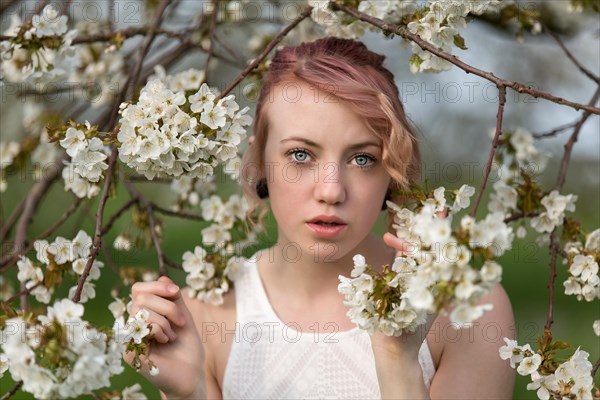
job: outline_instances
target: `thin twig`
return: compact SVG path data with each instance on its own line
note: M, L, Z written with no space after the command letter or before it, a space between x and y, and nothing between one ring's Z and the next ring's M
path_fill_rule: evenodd
M224 97L234 88L255 68L259 65L262 60L266 58L270 51L294 28L311 14L312 7L307 7L300 15L275 36L267 46L239 75L226 89L218 95L215 101L217 101Z
M118 114L119 106L124 99L128 97L128 93L132 93L140 75L144 59L149 51L150 47L154 40L161 23L162 17L165 10L169 3L169 0L162 0L155 13L140 49L138 58L135 65L129 72L124 88L120 93L112 109L109 121L107 126L111 128L114 127Z
M202 216L195 214L189 213L182 211L175 211L171 210L161 207L154 203L151 203L152 206L154 210L162 214L173 216L185 219L189 219L201 221L206 222L206 221Z
M540 133L534 133L533 136L534 138L539 139L556 136L558 134L562 132L572 128L576 126L579 120L573 122L559 126L553 129L546 132Z
M593 73L580 63L568 49L564 43L558 35L550 29L546 28L546 30L556 41L566 55L577 67L582 73L592 80L598 84L600 84L600 77L599 77Z
M28 193L23 210L16 227L15 239L13 249L13 254L18 254L25 248L27 241L27 234L28 228L33 216L43 197L48 191L51 186L58 178L58 168L52 168L47 174L43 174L42 179L35 183ZM22 295L20 299L21 303L21 308L26 314L28 311L28 303L26 295ZM25 288L23 282L21 282L21 290ZM64 156L59 157L62 160ZM59 165L61 162L59 159Z
M525 213L521 212L521 213L512 214L504 219L504 223L507 223L512 222L518 220L522 218L529 218L534 217L539 215L539 213Z
M13 253L5 258L0 263L0 272L2 272L13 266L19 259L21 255L28 253L33 247L35 242L39 240L42 240L49 236L65 222L77 209L83 200L77 197L70 207L62 214L60 218L56 221L46 230L40 234L32 241L30 241L24 249L18 253Z
M548 286L548 307L547 318L546 323L544 329L544 336L549 344L552 338L551 330L551 326L553 322L553 309L554 291L554 287L556 275L556 260L557 256L558 244L556 238L556 228L550 233L550 270Z
M0 303L8 304L20 297L21 295L28 294L34 290L34 289L43 284L41 281L28 288L24 289L5 300Z
M96 215L96 221L95 234L86 265L82 274L78 280L77 288L72 300L73 302L78 303L81 297L81 293L85 282L90 273L93 264L98 254L102 241L102 222L104 210L109 195L113 174L113 170L116 163L118 151L113 144L108 162L108 167L106 171L106 175L102 194Z
M506 100L506 89L503 85L498 87L499 95L499 101L496 120L496 129L493 141L490 150L484 176L481 183L473 208L471 209L470 216L474 218L481 200L483 193L485 189L490 172L496 149L497 150L499 138L502 133L502 128L504 108Z
M179 270L183 270L182 266L176 263L170 259L168 257L164 256L164 262L170 267Z
M219 44L236 60L238 64L240 64L243 68L245 67L247 63L244 57L240 54L235 51L227 41L223 38L218 30L214 30L214 37Z
M6 220L0 229L0 241L4 242L5 239L14 225L18 218L21 214L23 210L26 201L24 198L17 206Z
M409 41L413 42L423 49L451 63L464 71L481 77L493 83L498 87L503 86L514 90L519 93L523 93L528 94L536 98L542 98L546 100L573 108L577 110L586 110L592 113L600 115L600 108L582 104L567 100L553 95L547 92L536 90L526 85L516 82L497 77L493 74L474 67L462 61L455 56L445 52L437 48L417 35L412 33L405 27L387 23L377 18L371 16L336 1L332 3L334 10L344 11L345 13L379 28L387 32L392 32Z
M102 229L102 230L101 234L104 235L110 230L117 219L131 207L139 202L139 198L135 197L133 197L119 209L116 213L112 215L108 222L106 223Z
M165 266L164 256L156 231L156 226L157 228L156 222L154 218L152 205L153 204L149 203L145 206L148 214L149 226L152 239L154 246L156 250L159 262L159 276L168 276L168 272Z
M9 391L0 398L0 400L7 400L19 390L23 384L23 381L18 381Z
M207 52L207 57L205 63L204 72L205 70L205 75L204 81L206 81L208 73L209 64L213 55L214 43L214 31L216 30L216 26L218 15L218 4L214 0L209 3L212 5L212 11L210 24L209 31L209 44Z
M577 140L582 127L591 114L589 111L585 111L575 126L574 130L569 139L564 146L564 153L561 162L558 176L555 184L554 189L560 192L565 182L566 174L572 150L574 144ZM597 102L600 95L600 84L589 103L589 104L593 105Z
M593 378L600 367L600 356L595 363L591 371L591 375Z
M55 230L59 227L76 211L83 201L83 199L76 197L74 201L69 208L62 214L60 218L53 223L48 229L40 234L36 237L35 241L44 239L51 235Z

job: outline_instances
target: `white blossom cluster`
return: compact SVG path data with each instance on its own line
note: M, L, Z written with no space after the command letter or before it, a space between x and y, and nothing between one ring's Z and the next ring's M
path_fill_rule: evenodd
M544 233L549 233L553 231L555 227L561 225L564 220L564 215L565 211L573 212L575 209L575 203L578 196L573 194L561 195L555 189L549 194L542 198L541 202L545 209L538 216L531 218L531 225L537 232Z
M420 20L410 22L407 26L408 30L439 49L447 53L451 53L454 46L465 47L458 41L461 41L459 30L466 26L466 16L470 13L478 15L501 4L499 0L464 1L450 0L433 1L429 0L428 11ZM416 43L411 43L413 55L410 61L410 68L412 73L423 72L437 72L450 69L452 64L419 47Z
M131 302L126 305L121 299L116 298L108 307L115 319L112 330L115 341L129 348L130 344L138 345L142 343L144 339L148 338L151 333L151 326L148 320L150 314L148 310L144 309L139 310L135 315L125 319L126 314L130 308ZM148 360L150 368L149 373L154 376L159 375L159 369L153 364L151 360ZM132 365L137 371L141 366L137 353Z
M108 169L106 149L101 139L94 137L88 138L86 134L83 130L73 127L69 127L66 131L65 137L60 141L60 145L65 149L71 160L65 163L65 167L62 172L62 176L65 184L65 190L70 190L79 198L91 198L96 196L100 191L100 187L98 183L104 178L104 171ZM85 125L87 130L91 130L91 126L87 120Z
M44 265L46 270L51 263L60 266L69 264L75 276L83 275L92 242L91 237L81 229L71 241L59 236L51 243L45 240L38 240L34 242L37 262L35 264L29 259L22 256L17 264L19 270L17 279L25 284L26 288L36 286L31 293L40 302L48 304L53 291L52 287L48 288L44 286L44 273L40 265ZM82 287L80 302L83 303L95 297L95 286L92 281L99 279L101 273L100 269L105 265L100 261L94 260L88 278ZM69 289L69 297L73 297L76 291L76 285Z
M129 318L125 322L124 315L124 309L116 318L113 329L116 340L121 343L126 343L132 340L135 344L140 344L145 337L149 336L151 331L148 323L149 313L147 310L143 309L138 311L135 316ZM115 314L114 302L109 306L112 306L111 311Z
M499 348L500 357L504 360L509 360L512 368L517 368L517 372L523 376L531 375L532 382L527 385L527 390L537 390L538 399L547 400L551 398L583 400L592 400L593 380L591 373L592 364L588 359L589 353L579 349L566 361L558 366L553 373L548 373L541 370L543 359L542 355L532 350L529 344L521 346L514 340L504 338L506 345Z
M122 390L120 397L114 397L110 400L147 400L146 396L141 390L141 384L137 383L133 385Z
M6 142L0 142L0 193L4 193L7 189L7 183L5 173L5 169L12 165L15 158L20 152L20 146L19 142L13 141Z
M77 30L68 31L67 22L67 16L59 16L59 11L53 4L46 5L40 15L34 15L30 25L25 25L16 14L11 15L11 24L4 34L13 38L0 42L0 56L2 60L0 67L0 79L12 82L24 82L30 80L50 80L65 74L70 67L74 53L74 48L71 44Z
M519 127L513 133L503 133L502 137L509 136L507 143L507 152L496 152L493 162L494 169L497 170L498 178L508 185L512 184L519 180L521 169L525 170L529 175L536 175L541 173L546 168L548 161L550 155L540 150L534 146L534 138L532 133L523 128ZM491 140L495 133L495 127L488 131Z
M519 211L518 206L518 193L516 188L520 181L521 169L531 176L541 173L547 166L549 154L541 151L534 146L534 138L530 131L520 127L511 133L507 133L506 151L495 153L494 164L499 180L494 183L494 190L490 195L490 200L487 207L491 213L500 213L507 217ZM573 211L577 196L571 195L557 197L558 193L551 193L541 204L548 203L546 211L531 219L531 225L538 233L551 232L557 224L561 224L564 218L564 211ZM526 223L522 223L516 231L517 237L524 238L527 233ZM548 240L548 235L544 235L537 238L539 246ZM488 132L492 138L495 133L495 127ZM561 211L556 201L566 207Z
M397 236L409 244L405 257L397 257L391 268L392 273L382 277L377 273L370 273L371 269L362 255L355 255L351 278L340 276L339 292L344 295L346 305L350 307L347 316L360 327L370 332L381 331L388 335L400 336L404 331L414 331L417 326L425 322L427 313L448 311L441 307L451 307L450 319L459 326L466 326L492 308L491 304L476 304L501 278L503 268L490 257L498 257L511 248L513 237L512 229L505 224L501 214L490 214L483 220L478 222L466 215L461 221L460 232L453 233L451 225L453 215L470 204L469 198L475 191L465 184L454 194L455 199L447 218L438 217L435 213L446 209L445 189L441 187L435 190L433 197L423 201L420 210L412 211L388 201L387 205L396 212L393 225ZM391 308L382 312L377 308L381 300L381 285L393 288L391 303ZM489 253L480 269L476 269L470 264L474 252Z
M169 75L167 75L166 71L162 65L157 65L154 69L155 75L150 76L148 80L158 79L162 81L170 91L177 92L198 91L205 80L205 73L203 70L199 70L192 68L176 73Z
M124 347L110 337L96 329L83 319L84 307L64 298L48 308L47 314L38 316L39 323L29 323L21 317L9 318L0 334L3 354L0 358L4 358L8 364L8 369L14 381L23 380L22 389L40 399L57 398L71 398L90 393L94 390L110 385L109 377L123 373L122 358ZM46 341L51 341L56 344L49 347Z
M179 204L186 204L193 207L198 206L200 203L201 197L207 197L217 192L217 186L215 180L215 175L209 176L204 179L196 179L183 175L176 179L173 179L170 185L171 190L178 195L177 202ZM179 211L180 207L179 205L174 206L174 211Z
M219 252L219 256L226 260L224 267L219 267L207 259L215 259L203 246L196 246L193 252L189 251L184 253L182 267L187 274L186 283L191 289L189 293L191 297L196 297L211 304L220 305L223 301L223 295L229 290L231 283L235 281L240 266L244 259L237 254L233 244L231 230L235 229L235 222L243 220L248 209L248 205L244 197L234 194L224 203L219 196L213 195L205 199L200 203L203 219L213 223L201 231L202 237L202 242L205 247L214 246L215 250ZM255 239L251 232L245 240L250 242ZM244 244L244 239L236 242L238 247Z
M565 251L569 257L564 261L570 263L568 271L570 274L569 278L563 283L566 295L575 295L580 302L583 299L589 302L595 299L600 299L600 281L598 260L600 257L600 228L587 235L585 244L578 242L570 242L565 245ZM600 325L597 330L600 332Z
M141 92L138 103L120 105L121 125L117 138L120 143L119 158L126 164L149 179L157 177L178 177L184 174L201 179L213 174L213 168L237 156L237 147L246 135L245 127L251 124L251 119L247 114L249 107L240 110L232 95L226 96L215 103L216 93L204 83L195 94L188 97L182 92L172 92L159 78L148 82Z
M317 24L323 27L325 35L346 38L356 39L364 35L366 30L373 31L377 29L366 23L358 20L348 23L344 23L345 13L338 11L333 11L330 6L331 0L308 0L308 4L313 7L311 14L311 19ZM417 8L416 1L410 0L405 1L385 0L362 0L358 5L358 11L359 11L388 22L392 22L401 19L403 15L412 14Z

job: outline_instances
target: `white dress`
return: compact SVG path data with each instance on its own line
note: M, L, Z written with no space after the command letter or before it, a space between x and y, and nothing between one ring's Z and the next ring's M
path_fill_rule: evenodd
M237 319L233 342L225 371L222 392L224 399L381 399L369 334L357 327L350 330L336 332L333 326L315 327L313 331L300 331L298 326L284 324L275 313L268 299L257 268L255 256L245 261L235 282ZM419 359L425 384L428 388L436 371L426 339L420 348ZM328 332L317 333L320 329Z

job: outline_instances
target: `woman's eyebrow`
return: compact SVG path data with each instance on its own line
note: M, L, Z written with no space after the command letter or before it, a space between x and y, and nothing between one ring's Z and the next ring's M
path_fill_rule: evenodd
M282 143L289 141L297 141L305 143L316 148L321 149L321 145L309 139L301 137L297 137L293 136L282 140L279 142ZM381 148L381 145L375 142L371 141L362 142L356 143L347 147L348 150L352 150L370 146Z

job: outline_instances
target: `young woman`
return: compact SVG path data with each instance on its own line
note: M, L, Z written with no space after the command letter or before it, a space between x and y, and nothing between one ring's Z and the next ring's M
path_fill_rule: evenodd
M387 199L398 200L394 193L418 177L420 162L417 143L405 116L393 76L382 64L385 57L371 52L359 41L328 38L278 50L273 59L258 101L253 136L242 163L243 188L252 207L249 214L260 216L249 221L259 225L265 214L267 197L277 225L277 243L255 254L245 264L222 306L211 306L190 298L165 276L155 282L137 283L132 288L132 313L142 308L149 310L155 336L150 356L161 372L156 376L141 372L157 386L165 398L280 398L361 398L499 399L512 397L514 371L497 356L503 337L514 337L512 307L500 284L481 301L495 306L469 329L456 330L446 316L439 316L419 333L390 338L380 334L370 335L352 324L337 288L339 275L350 276L354 255L362 254L373 267L392 263L396 255L401 254L404 242L388 232L381 238L370 232ZM258 181L245 179L250 171L258 171Z

